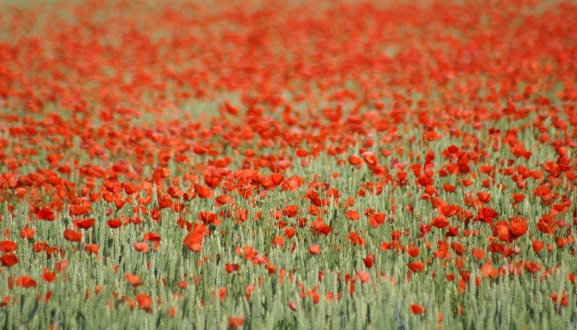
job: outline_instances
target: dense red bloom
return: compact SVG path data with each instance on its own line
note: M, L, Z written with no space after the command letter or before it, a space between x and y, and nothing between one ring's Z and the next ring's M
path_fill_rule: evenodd
M516 276L524 286L546 281L575 282L575 275L556 263L575 257L577 120L576 49L576 6L569 1L493 1L489 7L479 2L392 3L384 8L369 1L308 2L250 1L231 6L160 2L134 10L130 1L59 2L58 6L13 6L0 3L0 29L5 32L0 43L0 228L0 277L7 279L7 290L41 284L22 297L9 292L0 296L0 306L11 308L37 300L48 302L57 286L73 287L90 305L102 301L115 313L119 303L151 312L154 303L159 305L159 316L175 316L176 308L194 290L202 306L226 299L228 311L240 310L238 297L253 301L245 306L258 307L270 284L298 288L304 301L281 297L298 319L322 298L335 305L343 294L362 295L378 292L378 286L430 278L423 286L440 284L449 292L465 293L462 299L450 299L447 317L463 315L469 286L500 287L499 276ZM405 292L410 314L426 313L419 300L428 290ZM573 294L550 292L560 321L573 312L560 309ZM252 310L230 316L229 327L253 326ZM406 278L393 277L386 266L397 259L406 264ZM334 263L337 254L351 259L347 270ZM67 268L86 272L86 281L77 281ZM140 293L144 285L135 268L154 295ZM101 290L113 296L91 300ZM212 278L224 269L223 281ZM54 292L60 302L71 300Z

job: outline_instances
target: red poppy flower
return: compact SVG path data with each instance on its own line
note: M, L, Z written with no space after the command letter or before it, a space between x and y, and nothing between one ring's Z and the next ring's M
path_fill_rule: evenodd
M17 264L19 260L18 257L14 254L5 254L1 257L0 258L0 262L3 266L7 267L11 267L16 264Z
M240 265L238 264L231 264L227 263L226 265L225 263L225 269L227 273L231 273L239 270L240 269Z
M21 229L20 234L23 239L27 239L30 240L34 238L35 234L35 229L33 228L26 227Z
M292 238L296 233L296 229L292 228L286 228L284 231L285 236L288 238Z
M277 236L273 238L272 243L273 246L282 247L284 246L285 242L285 237L283 236Z
M51 209L45 208L40 209L36 215L37 215L38 219L43 220L49 221L53 221L56 219L56 215Z
M122 226L122 221L118 219L112 219L108 221L107 220L107 225L111 228L120 228L118 227Z
M227 289L226 287L222 287L218 289L218 293L219 301L221 301L221 302L226 298L227 294Z
M82 232L78 231L75 231L71 229L65 229L64 232L64 238L69 241L75 242L79 242L82 240L83 236Z
M356 211L352 210L348 210L345 214L345 217L350 220L353 221L358 221L360 218L360 213Z
M449 221L443 216L437 216L439 217L435 217L431 222L431 226L438 228L444 228L448 226L449 225Z
M365 152L361 154L365 162L370 166L374 166L378 164L378 159L377 155L373 152Z
M425 264L421 262L417 261L413 262L410 262L408 265L409 269L414 272L418 273L423 271L425 267Z
M370 274L366 271L356 271L356 274L361 283L367 283L369 282L371 278Z
M136 293L136 297L138 305L139 308L144 310L147 312L151 312L152 306L152 298L148 295L141 293L137 294Z
M134 287L136 287L142 284L142 282L139 276L138 275L130 274L126 274L125 277L126 281Z
M352 245L358 245L362 246L366 245L366 242L358 233L354 232L350 232L348 236L347 234L347 239L349 239Z
M148 243L144 242L137 242L133 244L134 248L137 252L143 252L145 253L149 251L149 247Z
M557 304L559 304L564 307L567 306L568 302L568 298L565 291L563 291L561 295L561 299L559 299L559 297L557 293L551 293L550 296L553 302Z
M204 236L209 236L210 232L204 224L194 224L194 229L184 238L183 244L187 246L191 251L200 252Z
M12 252L16 250L18 245L15 242L11 241L0 241L0 252L7 253L8 253Z
M309 247L309 253L313 255L316 255L320 253L321 251L321 247L318 245L314 244Z
M350 155L348 158L349 164L359 167L360 166L364 163L363 162L362 158L357 155Z
M407 249L407 253L412 257L417 257L419 255L420 249L416 247L412 246Z
M32 277L28 276L21 276L16 279L16 285L25 288L33 288L37 286L37 284L35 280Z
M50 283L55 281L56 277L56 273L48 270L47 268L44 268L42 275L40 276L43 281Z
M373 265L376 259L376 258L375 254L371 253L367 253L366 257L362 259L366 267L368 268L372 268Z
M96 244L86 244L84 247L85 251L86 251L93 254L98 254L100 249L100 246Z
M384 224L385 220L386 217L384 213L380 212L375 212L377 213L370 214L369 217L368 221L372 228L375 228L383 224Z
M208 187L197 184L195 184L194 187L196 193L200 198L207 199L212 198L214 194L214 192L209 188Z
M232 328L238 328L243 326L244 324L244 318L238 317L229 317L228 320L229 326Z
M411 304L410 306L411 312L412 314L417 315L421 314L426 312L426 310L422 305L416 304Z
M538 254L541 251L545 244L543 241L539 240L533 240L532 243L532 247L534 251L534 252Z
M95 219L86 219L84 220L80 219L78 220L73 220L74 228L87 229L91 228L94 225Z
M143 239L145 241L151 241L153 242L154 250L157 251L160 245L161 238L157 233L153 232L148 232L144 234Z

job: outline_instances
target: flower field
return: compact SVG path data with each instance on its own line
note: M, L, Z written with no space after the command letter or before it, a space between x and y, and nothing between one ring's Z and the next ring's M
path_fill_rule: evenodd
M0 1L0 328L245 329L575 329L577 325L577 241L577 50L577 4L571 1L259 1L149 1L145 0L29 1Z

